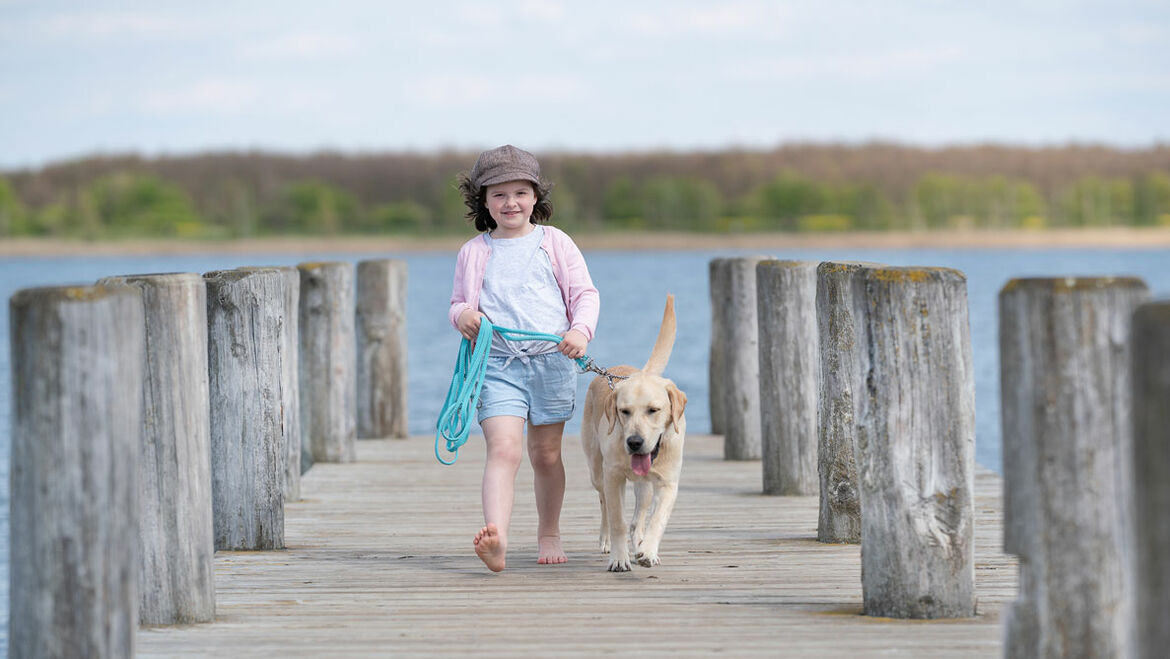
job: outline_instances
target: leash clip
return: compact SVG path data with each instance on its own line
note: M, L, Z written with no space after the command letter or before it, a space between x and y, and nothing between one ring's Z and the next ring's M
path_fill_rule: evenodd
M605 368L599 366L593 361L591 357L585 356L582 360L578 360L578 364L581 369L580 373L593 372L601 376L606 378L610 390L614 389L614 380L621 380L628 379L629 376L623 376L612 374ZM585 363L581 363L583 359Z

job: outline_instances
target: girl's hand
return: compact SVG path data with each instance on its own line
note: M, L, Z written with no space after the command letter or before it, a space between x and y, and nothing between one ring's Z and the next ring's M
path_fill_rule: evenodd
M483 313L472 309L465 309L457 319L458 329L462 336L470 341L474 342L477 338L481 323L481 318L485 317Z
M563 335L562 341L557 346L558 351L570 358L576 359L585 355L587 345L588 341L582 333L576 330L570 330Z

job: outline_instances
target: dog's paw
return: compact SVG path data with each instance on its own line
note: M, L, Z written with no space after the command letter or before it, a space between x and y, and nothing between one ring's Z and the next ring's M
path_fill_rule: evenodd
M611 558L607 569L611 572L627 572L632 569L631 562L627 559L617 559Z
M604 540L600 541L599 545L601 553L606 554L610 554L610 544L607 538Z
M647 567L652 567L660 564L660 560L657 554L648 554L640 552L635 557L636 561L640 566Z

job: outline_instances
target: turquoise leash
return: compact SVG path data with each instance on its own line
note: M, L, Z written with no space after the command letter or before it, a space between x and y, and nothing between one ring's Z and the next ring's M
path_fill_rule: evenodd
M509 340L542 340L558 343L564 338L557 335L525 330L505 328L493 325L486 317L482 317L474 349L467 338L462 339L451 384L436 426L435 456L442 464L453 465L458 456L458 450L467 440L474 411L477 406L486 371L487 357L491 347L493 333L497 333ZM583 371L593 371L614 378L594 365L587 355L574 360ZM446 440L446 451L454 455L449 462L441 456L440 448L442 440Z

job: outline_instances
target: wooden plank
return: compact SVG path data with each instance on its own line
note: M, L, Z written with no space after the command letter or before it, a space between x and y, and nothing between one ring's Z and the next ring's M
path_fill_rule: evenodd
M817 543L818 497L776 497L759 495L760 461L724 462L721 436L691 435L677 505L662 544L662 565L619 574L606 572L605 556L596 550L599 509L576 437L564 442L568 485L561 528L570 562L561 566L538 566L530 467L520 468L507 571L496 574L485 569L471 551L471 538L482 522L479 495L483 456L482 439L472 436L454 467L442 467L433 458L431 438L362 441L354 464L317 463L302 482L303 501L286 505L286 551L220 552L216 555L217 619L212 625L144 628L138 635L138 656L332 656L458 654L497 656L545 655L584 656L636 652L641 656L686 656L776 654L855 658L886 650L913 657L1000 656L1002 646L999 610L1016 595L1016 563L1003 553L1000 477L983 470L975 480L977 618L940 621L876 619L860 615L862 603L859 546Z

